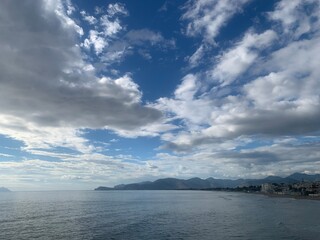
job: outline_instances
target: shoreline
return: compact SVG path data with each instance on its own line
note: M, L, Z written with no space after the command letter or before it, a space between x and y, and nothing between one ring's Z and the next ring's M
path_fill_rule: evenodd
M299 200L305 200L303 199L310 200L315 200L319 201L320 199L320 197L306 196L297 195L281 194L261 193L263 192L251 192L251 194L257 194L262 195L273 198L291 198ZM249 193L250 195L250 192Z
M107 188L109 189L94 189L94 191L142 191L207 191L222 192L226 192L233 193L231 192L238 193L251 194L262 195L273 198L289 198L301 200L305 199L308 200L315 200L319 201L320 200L320 196L304 196L300 195L280 194L276 194L259 192L249 191L234 191L231 189L227 189L223 190L221 189L217 190L213 189L138 189L133 189L129 190L117 189Z

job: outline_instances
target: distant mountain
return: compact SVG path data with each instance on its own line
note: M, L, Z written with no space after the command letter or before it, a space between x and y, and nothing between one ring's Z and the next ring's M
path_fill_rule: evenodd
M113 190L113 188L101 186L98 186L100 187L93 189L96 190Z
M289 179L297 181L305 181L309 182L320 181L320 174L310 175L302 173L295 173L291 175L286 178Z
M99 187L94 190L181 190L194 189L198 190L202 189L219 188L232 188L248 186L255 186L260 185L264 183L279 183L291 184L303 181L320 181L320 174L310 175L299 173L296 173L284 178L276 176L270 176L263 179L236 179L238 180L222 179L209 178L205 179L197 178L192 178L187 180L172 178L167 178L155 180L154 182L149 182L151 181L136 183L116 185L114 188L103 187Z
M10 190L4 187L0 187L0 192L10 192Z

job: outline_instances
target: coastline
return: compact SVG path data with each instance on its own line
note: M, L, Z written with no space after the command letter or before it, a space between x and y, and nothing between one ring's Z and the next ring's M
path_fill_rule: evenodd
M305 196L299 195L281 194L276 194L260 192L241 191L233 191L229 189L223 192L235 192L247 194L252 194L261 195L272 198L290 198L300 200L313 200L320 201L320 196ZM222 190L214 190L210 189L209 191L224 191ZM207 191L209 190L201 189Z
M248 193L258 194L273 198L291 198L299 200L305 200L303 199L310 200L315 200L319 201L320 199L320 197L319 196L315 197L311 196L293 195L285 194L273 194L269 193L255 192L250 192Z

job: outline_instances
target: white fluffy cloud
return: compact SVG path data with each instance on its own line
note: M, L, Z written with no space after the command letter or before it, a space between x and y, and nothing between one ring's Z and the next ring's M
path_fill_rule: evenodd
M118 14L126 15L130 15L129 14L127 10L123 4L119 3L115 3L113 4L108 4L107 11L108 15L111 17L112 17Z
M195 74L186 76L176 90L174 98L160 98L156 107L169 113L170 117L175 120L180 119L183 124L183 131L163 135L164 147L179 152L191 152L195 149L201 152L210 149L219 149L220 147L226 151L237 147L237 138L252 138L265 139L271 136L275 139L287 136L318 136L320 128L319 119L320 115L319 74L319 69L317 65L320 51L319 44L319 32L316 27L319 20L313 16L318 13L318 7L313 8L308 16L294 13L305 4L315 4L312 6L318 6L317 1L295 1L296 5L287 11L282 8L289 1L282 1L275 6L275 11L269 13L270 21L281 21L283 28L266 29L263 33L256 33L254 29L250 29L240 41L217 57L214 67L208 70L203 70ZM189 28L192 34L199 33L195 30L201 30L202 18L199 18L199 13L205 12L210 4L214 5L214 1L195 1L192 8L186 9L190 22ZM300 22L302 18L314 26L303 32L310 35L304 39L299 39L288 37L297 33L297 27L287 27ZM198 28L193 28L195 19L199 19ZM236 144L225 145L228 140ZM208 69L207 62L203 69ZM248 71L244 79L243 74Z
M237 1L227 0L222 1L216 0L196 0L198 1L189 0L184 7L186 10L182 17L182 19L189 21L187 28L186 33L191 36L199 35L203 36L206 41L210 43L214 42L215 37L219 34L221 28L226 25L227 21L236 13L240 11L245 4L251 0L241 0Z
M104 37L100 36L101 35L98 31L94 30L90 30L89 33L88 38L85 39L83 43L83 45L86 49L90 49L92 45L93 46L95 53L98 55L103 51L108 44Z
M47 145L72 147L79 150L85 148L86 142L76 130L84 128L105 128L117 131L133 131L156 122L161 118L161 112L141 103L141 91L129 74L113 79L107 76L97 77L94 66L87 62L79 46L79 34L82 34L81 28L66 14L66 7L61 1L26 1L22 3L13 1L5 1L0 3L1 26L0 49L2 53L0 58L1 84L0 92L1 98L0 105L1 113L0 133L21 141L25 143L27 147L49 147ZM96 51L102 50L105 46L99 44L99 38L94 38ZM115 9L111 8L113 15ZM77 146L78 142L82 146Z
M105 49L117 36L124 28L121 23L119 16L127 16L128 12L123 5L116 3L114 4L109 4L106 10L100 9L96 16L92 16L85 12L86 11L81 11L80 13L85 21L94 26L94 28L90 30L88 36L81 45L89 51L92 46L96 55L100 55Z
M88 15L86 12L87 11L82 10L80 13L84 20L88 22L88 23L92 25L97 23L98 22L96 18L93 16Z
M201 128L202 125L210 123L210 113L213 107L212 102L206 97L202 97L198 98L196 95L198 92L201 86L199 82L198 76L190 74L183 77L181 84L176 88L174 98L161 98L153 105L157 108L162 111L168 112L170 117L173 112L172 119L180 119L191 129L195 130Z
M80 13L84 21L89 23L91 28L87 33L86 37L80 45L88 52L94 53L99 60L99 63L95 63L98 69L105 69L112 65L118 64L125 60L126 57L135 53L139 54L144 58L149 60L153 58L150 52L149 47L160 50L175 47L175 41L172 39L165 39L161 33L147 29L134 29L128 30L126 26L122 22L122 18L130 16L124 5L117 3L113 4L109 4L107 8L98 8L94 16L89 15L86 11L81 11Z
M318 21L319 15L320 4L319 0L293 0L289 1L283 0L277 3L275 11L269 13L270 19L280 22L283 28L285 33L288 33L295 38L299 38L300 36L309 32L313 32L319 30L320 24L319 19ZM305 10L308 8L313 10Z
M236 44L232 49L228 50L218 57L218 64L214 68L210 74L210 77L217 81L221 83L222 86L228 85L236 79L243 73L256 61L259 56L259 52L272 44L273 41L277 38L277 34L273 30L268 30L260 34L250 32L246 33L242 40Z

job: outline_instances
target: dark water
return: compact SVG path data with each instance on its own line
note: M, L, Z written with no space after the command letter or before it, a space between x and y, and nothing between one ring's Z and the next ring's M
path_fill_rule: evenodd
M271 198L259 195L236 193L193 191L107 191L103 192L87 191L55 191L51 192L22 192L0 193L0 240L15 239L102 239L193 239L290 239L320 239L320 201L285 199L287 198Z

